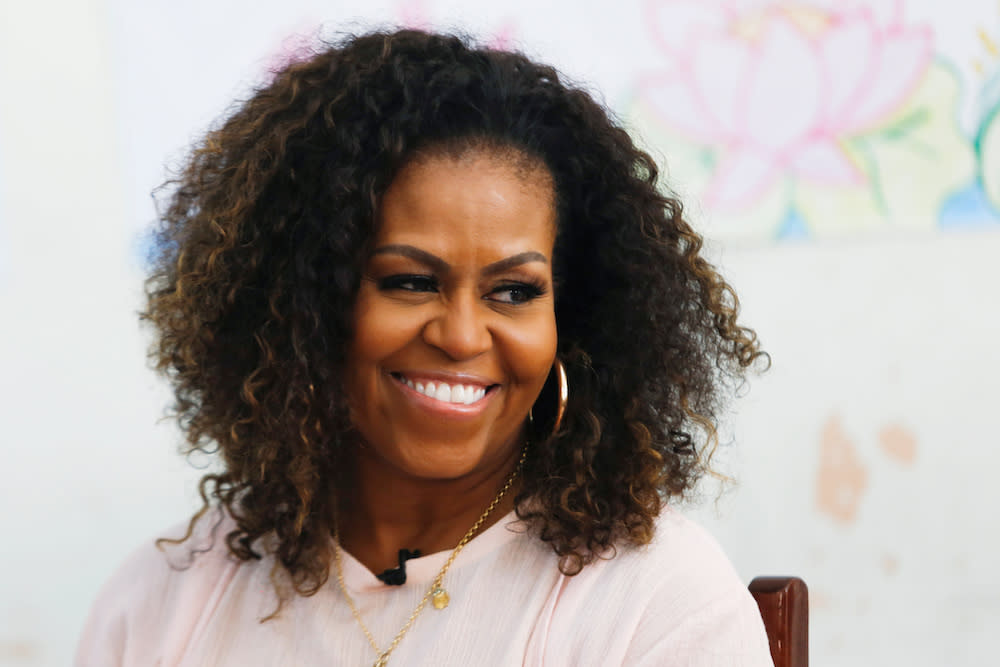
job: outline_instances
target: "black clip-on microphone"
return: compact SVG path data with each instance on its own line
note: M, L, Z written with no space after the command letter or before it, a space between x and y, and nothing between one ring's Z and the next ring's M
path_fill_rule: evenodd
M405 565L406 560L419 558L422 553L418 550L399 549L398 556L399 567L388 569L375 576L388 585L400 585L404 584L406 580Z

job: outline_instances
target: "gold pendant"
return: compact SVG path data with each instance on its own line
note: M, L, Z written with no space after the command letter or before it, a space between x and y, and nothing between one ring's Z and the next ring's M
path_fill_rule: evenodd
M439 610L446 608L450 601L450 597L444 589L439 587L434 590L432 594L432 603L435 608Z

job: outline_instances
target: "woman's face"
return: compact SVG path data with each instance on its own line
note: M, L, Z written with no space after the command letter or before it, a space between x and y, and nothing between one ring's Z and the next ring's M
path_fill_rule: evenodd
M402 169L384 196L371 254L365 266L354 313L354 335L347 368L347 387L353 420L364 441L363 457L400 475L421 479L455 479L496 468L521 448L526 415L541 390L554 359L557 339L551 266L556 225L553 186L547 169L486 151L472 151L461 156L422 157Z

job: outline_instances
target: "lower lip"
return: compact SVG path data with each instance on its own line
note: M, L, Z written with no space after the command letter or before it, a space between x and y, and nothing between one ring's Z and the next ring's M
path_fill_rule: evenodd
M471 404L451 403L437 400L421 393L410 387L397 377L389 375L395 386L399 387L404 396L423 409L440 416L461 419L474 418L480 415L492 401L499 387L490 388L481 399Z

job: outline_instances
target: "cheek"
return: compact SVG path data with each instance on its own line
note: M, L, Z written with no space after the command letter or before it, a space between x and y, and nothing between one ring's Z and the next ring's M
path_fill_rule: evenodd
M354 310L354 319L353 338L350 348L349 363L377 363L404 345L406 340L412 337L415 324L412 317L408 318L400 315L399 310L379 302L377 296L370 293L375 288L367 289L363 288L359 293Z
M379 368L386 357L390 355L401 346L403 333L401 323L394 321L391 310L379 307L375 299L362 288L356 300L352 338L348 351L346 373L347 378L348 400L356 407L371 404L372 395L377 389Z
M557 334L554 314L547 314L531 327L515 328L505 333L504 344L509 365L518 383L529 387L534 391L540 391L555 359L557 344Z

